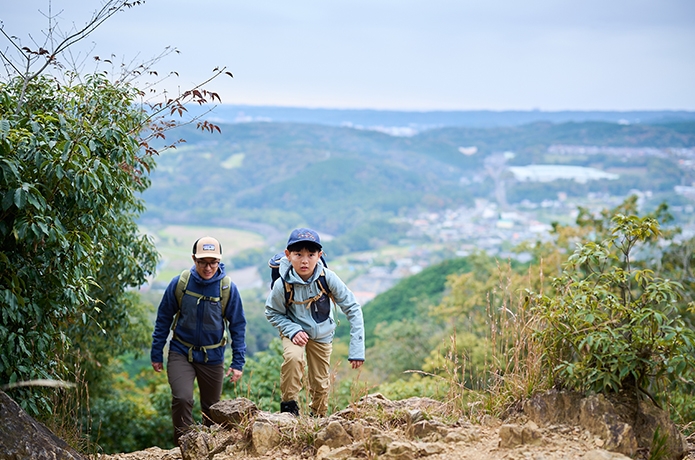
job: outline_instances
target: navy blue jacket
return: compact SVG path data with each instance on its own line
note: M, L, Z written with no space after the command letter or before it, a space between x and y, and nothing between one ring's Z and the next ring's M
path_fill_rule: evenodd
M176 325L175 336L169 343L170 350L188 357L189 347L181 343L176 338L198 347L210 346L219 343L224 335L224 324L220 302L205 300L200 301L194 296L184 295L182 301L182 310ZM231 282L229 300L225 310L225 316L229 325L229 334L233 356L231 367L238 370L243 370L246 349L245 338L246 321L242 303L237 287ZM163 350L167 340L174 317L180 308L175 296L175 291L180 275L173 278L166 289L158 309L153 338L151 353L151 362L163 362ZM220 282L225 276L224 264L220 263L217 273L209 280L202 279L193 266L190 270L190 276L186 290L210 297L220 297ZM193 361L197 363L217 364L224 363L224 346L205 351L193 349Z

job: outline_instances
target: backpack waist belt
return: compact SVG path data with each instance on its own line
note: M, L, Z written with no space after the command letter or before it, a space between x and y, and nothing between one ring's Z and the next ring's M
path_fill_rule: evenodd
M203 351L205 356L204 362L207 363L208 359L207 350L211 350L226 345L226 336L218 343L213 345L201 346L196 346L187 342L183 340L175 333L173 338L188 348L188 361L193 363L193 351Z

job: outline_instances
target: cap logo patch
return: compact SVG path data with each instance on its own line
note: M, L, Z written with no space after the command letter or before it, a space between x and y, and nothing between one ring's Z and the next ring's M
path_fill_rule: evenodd
M203 244L202 249L204 251L214 251L215 249L215 245L213 244Z

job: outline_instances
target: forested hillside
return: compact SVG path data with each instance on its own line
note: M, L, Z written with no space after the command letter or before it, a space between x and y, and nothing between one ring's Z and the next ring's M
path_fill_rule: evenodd
M451 127L426 131L411 137L396 137L378 132L342 127L287 123L248 123L221 125L221 133L203 135L187 129L171 134L170 138L185 137L187 142L165 152L158 159L158 166L152 175L152 186L143 194L148 208L142 220L184 223L206 222L248 228L264 224L270 229L280 230L276 238L298 224L313 226L326 233L351 240L367 233L367 239L398 241L399 229L388 220L395 216L470 205L475 198L495 198L495 184L486 163L492 156L506 154L503 167L536 164L559 164L621 170L620 178L614 181L600 180L587 185L565 180L552 183L521 183L510 178L506 180L507 199L511 204L528 198L539 202L565 190L571 195L582 196L591 191L621 196L638 187L651 187L655 192L672 193L674 185L688 185L695 180L692 169L681 168L678 157L620 156L605 154L564 156L550 153L549 148L558 145L669 149L695 147L695 123L621 125L613 123L586 122L561 124L537 123L522 126L481 129ZM368 248L341 244L338 239L334 253Z

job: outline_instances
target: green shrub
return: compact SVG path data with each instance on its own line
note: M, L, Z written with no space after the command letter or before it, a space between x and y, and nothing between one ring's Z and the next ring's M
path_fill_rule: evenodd
M586 243L579 247L569 259L561 276L554 281L555 295L530 295L532 309L541 321L537 333L545 349L544 366L557 385L576 390L597 392L634 391L668 399L667 390L677 388L683 382L691 382L695 373L695 332L686 326L678 311L681 285L671 280L655 277L652 269L633 269L633 259L639 254L648 255L647 243L657 241L660 234L658 222L650 217L642 218L618 214L613 217L609 238L599 243Z

